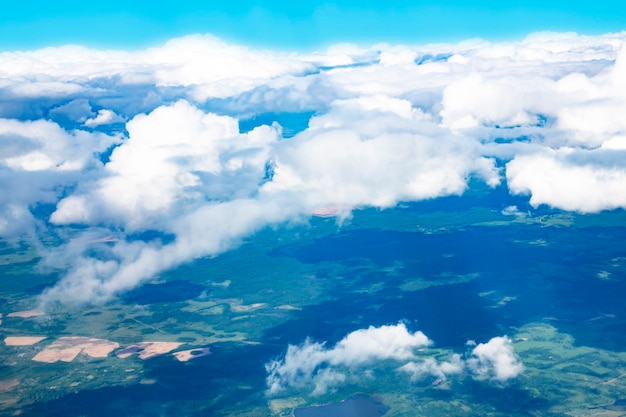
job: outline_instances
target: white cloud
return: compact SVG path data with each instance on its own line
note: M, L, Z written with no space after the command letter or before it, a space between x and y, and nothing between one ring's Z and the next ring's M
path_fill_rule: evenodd
M331 390L335 387L339 386L345 383L347 378L345 374L327 368L319 371L315 376L315 387L311 395L316 396L322 395Z
M148 65L155 70L155 77L158 85L202 85L215 87L214 97L223 97L231 95L235 92L242 92L241 88L248 89L252 86L261 84L273 77L285 74L302 72L313 68L311 64L296 54L282 54L269 51L258 51L239 46L229 45L217 38L209 35L192 35L181 38L173 39L160 48L152 48L140 54ZM224 80L233 80L227 90L215 83Z
M462 375L467 370L476 375L491 374L495 382L504 383L518 376L523 371L523 366L515 354L509 337L494 337L488 342L474 347L467 359L456 353L450 354L448 360L439 362L434 357L426 356L429 352L423 349L433 344L422 332L409 332L403 323L357 330L350 333L330 349L325 343L314 342L308 339L301 345L289 345L283 358L276 359L266 363L268 395L278 395L291 390L309 392L313 395L321 395L346 383L363 383L361 376L369 372L375 379L375 371L387 368L382 372L389 372L389 366L409 376L412 381L419 381L428 378L436 378L435 384L455 375Z
M263 192L288 191L301 196L315 208L331 205L352 207L361 206L391 207L401 201L426 199L453 194L460 194L465 190L469 176L474 174L494 186L499 183L499 175L493 160L482 157L475 143L467 138L453 134L433 124L423 112L413 108L409 101L383 96L367 96L359 99L335 101L328 113L310 120L309 129L292 140L279 144L275 158L275 175L273 181L264 186Z
M28 201L17 204L12 202L10 203L3 201L3 203L0 207L0 236L5 237L25 237L23 236L34 232L36 221L28 209ZM4 189L5 193L11 189Z
M50 115L73 121L82 122L94 115L92 108L87 99L76 99L61 105L50 110Z
M501 212L503 215L508 216L523 216L524 214L525 213L520 212L517 206L513 205L504 208Z
M93 127L97 126L110 124L123 122L124 119L111 110L106 109L102 109L98 111L97 115L84 121L84 125L88 127Z
M605 149L593 150L576 150L564 148L554 151L548 151L515 157L506 167L507 181L512 194L531 194L530 203L535 207L543 204L566 210L588 213L617 208L626 208L626 153L622 150Z
M54 224L121 225L126 232L150 229L174 234L177 240L170 245L144 248L135 259L122 251L123 257L115 257L119 270L107 269L109 276L99 274L97 289L76 291L73 287L81 287L80 277L86 276L83 264L80 273L71 272L57 287L46 294L48 300L62 300L64 295L75 301L81 293L83 301L100 301L141 283L163 270L197 257L217 254L231 247L248 233L270 224L309 215L328 206L343 207L344 212L360 206L390 207L400 201L430 198L464 192L470 175L482 177L493 186L500 181L492 160L481 157L474 142L441 130L406 101L380 97L338 103L326 115L311 121L310 129L289 140L280 140L278 127L261 126L245 134L240 133L236 119L204 112L184 101L161 107L146 115L138 115L127 123L128 139L114 150L101 178L60 201L50 219ZM365 122L394 126L394 133L367 129ZM273 166L273 178L264 182L268 164ZM330 120L336 120L336 127L328 128L323 125ZM241 215L233 216L233 206Z
M400 361L413 357L415 349L427 346L433 343L421 332L410 333L402 322L396 325L390 325L357 330L348 335L331 348L326 348L325 344L313 342L308 339L300 346L289 345L284 359L271 361L266 365L268 392L271 396L289 388L302 388L312 385L314 395L322 394L333 387L346 381L349 369L373 362L389 360Z
M98 133L91 133L78 130L67 132L54 122L41 120L33 121L23 121L11 119L0 119L0 146L3 151L0 155L0 164L15 171L64 171L85 169L91 164L96 163L93 152L102 152L110 146L119 142L121 138Z
M442 102L443 108L441 112L443 124L453 129L483 126L512 126L537 124L537 114L549 114L560 104L557 96L552 93L553 87L553 82L545 77L531 73L523 75L525 77L509 75L502 77L492 77L486 78L478 74L472 74L458 81L453 82L445 88Z
M23 52L0 52L0 77L9 80L5 86L13 95L31 97L56 97L85 92L97 95L102 92L100 84L92 88L90 84L95 80L117 77L122 85L149 84L161 87L174 86L189 87L188 96L198 100L205 100L211 97L228 97L267 83L272 78L283 75L303 72L315 68L306 56L255 50L226 43L211 35L192 35L170 40L162 46L135 52L115 50L96 50L74 45Z
M73 187L77 184L94 176L103 167L97 157L98 153L119 142L121 138L100 133L91 133L80 131L67 132L55 123L41 120L35 121L22 121L11 119L0 119L0 187L2 191L0 195L0 236L34 236L35 229L42 219L35 219L30 209L40 203L54 204L65 189Z
M262 227L296 219L299 214L292 202L278 198L272 200L236 199L230 201L209 203L157 225L176 236L173 242L164 245L161 241L145 242L141 241L129 242L121 240L108 247L102 249L106 254L106 260L86 256L84 252L79 253L68 251L63 248L53 252L51 256L69 260L62 270L68 271L56 285L43 293L41 299L43 305L53 302L76 303L102 303L151 279L164 270L172 268L190 260L209 255L216 255L230 249L247 236L257 231ZM82 247L85 252L89 247Z
M225 199L247 196L256 189L261 178L268 156L267 146L277 139L277 130L265 126L240 136L237 121L230 117L204 113L182 100L171 106L162 106L147 115L138 115L126 124L130 137L113 152L105 168L105 176L88 190L85 195L72 195L61 201L50 219L57 224L83 223L92 224L110 221L124 225L128 231L145 228L167 229L167 225L159 226L163 217L179 216L172 211L179 206L193 207L207 200Z
M459 375L466 371L478 376L483 375L490 375L493 381L502 384L517 377L524 369L523 365L515 353L510 339L506 336L492 338L486 343L476 344L472 341L468 341L467 346L474 346L470 354L464 358L458 354L451 354L448 360L439 362L433 358L427 358L419 362L409 362L398 369L409 374L412 380L420 380L426 377L436 377L438 382L443 380L452 375Z
M434 377L441 381L452 375L461 374L465 369L465 364L460 354L452 354L448 361L440 362L433 358L427 358L420 362L409 362L399 368L399 371L410 374L411 380L415 381L423 379L427 377Z
M615 136L610 139L602 144L601 149L625 150L626 150L626 136Z
M373 359L391 359L400 360L412 357L416 348L427 346L433 343L420 331L412 333L408 331L405 324L401 323L394 326L371 327L352 332L336 344L330 353L328 360L330 364L336 365L340 364L353 365L367 362Z
M9 86L6 88L9 93L14 96L30 98L39 98L46 97L63 98L72 95L85 92L88 90L81 85L73 82L45 81L35 81L31 82L19 82Z
M511 341L507 336L502 337L495 337L489 340L489 342L478 344L472 351L472 357L466 361L469 369L473 372L479 375L489 374L497 382L504 383L511 379L516 378L523 370L523 366L515 354Z

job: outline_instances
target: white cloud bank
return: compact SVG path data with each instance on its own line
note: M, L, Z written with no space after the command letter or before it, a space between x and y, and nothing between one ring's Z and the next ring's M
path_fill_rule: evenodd
M358 384L363 375L371 374L377 368L391 367L403 374L408 374L413 381L435 376L440 381L452 375L457 375L467 372L477 375L491 374L493 380L499 383L504 383L518 376L523 371L523 366L515 354L510 339L506 337L495 337L486 343L477 345L465 359L460 354L451 354L448 361L439 362L431 357L424 357L424 349L433 344L421 331L409 332L404 323L357 330L350 333L331 348L326 347L325 343L312 342L309 338L301 345L289 345L283 358L276 359L266 364L268 393L271 396L283 394L291 390L309 391L311 395L321 395L348 382Z
M626 151L576 150L569 148L562 148L558 150L547 150L543 152L517 156L507 164L507 179L510 191L516 194L531 194L530 203L535 207L543 204L568 210L590 213L607 209L626 208Z
M94 50L76 46L0 53L0 158L0 179L5 191L0 198L0 236L15 236L46 227L108 228L119 238L95 257L64 246L53 251L64 274L58 285L45 294L46 301L103 301L152 278L163 270L198 257L220 254L251 233L271 224L307 218L313 213L334 212L343 217L358 206L391 207L398 203L462 194L474 178L494 187L505 181L512 194L529 195L531 204L586 213L626 208L625 112L626 108L626 33L591 36L539 33L518 42L492 43L477 40L451 45L396 46L378 45L365 49L343 45L312 54L287 54L229 45L207 34L174 39L160 47L135 52ZM279 124L265 125L242 133L238 121L267 112L284 113L306 111L314 113L305 129L290 139L284 139ZM156 231L171 239L126 242L126 234ZM56 206L49 219L35 219L31 209L42 203ZM78 126L107 132L126 120L124 135L83 131Z
M166 245L118 242L114 246L107 261L86 258L74 261L66 278L44 296L46 300L103 301L143 282L161 271L197 257L219 254L247 235L265 226L309 215L330 206L339 206L347 210L362 206L390 207L403 200L413 200L463 193L470 175L483 178L491 185L498 185L499 175L493 160L480 156L476 145L470 140L455 136L426 120L417 112L399 113L396 108L371 110L366 104L337 102L323 117L311 119L311 128L289 140L281 140L279 126L260 126L245 134L240 133L236 119L204 112L185 101L159 107L147 115L139 115L127 123L128 139L114 150L100 177L60 201L49 220L55 225L122 225L126 232L154 230L177 236L175 241ZM395 125L396 134L369 131L366 125L381 119ZM410 110L410 103L397 100L392 102ZM264 181L269 166L273 172L271 180Z

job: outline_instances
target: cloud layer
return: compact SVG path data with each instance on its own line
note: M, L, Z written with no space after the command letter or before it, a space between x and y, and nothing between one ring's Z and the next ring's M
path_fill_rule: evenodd
M428 377L435 377L437 383L452 375L467 373L475 375L490 375L493 381L504 383L518 376L523 370L523 366L514 352L511 341L508 337L494 337L489 342L476 345L465 358L458 354L450 354L449 360L440 362L432 357L425 357L425 349L433 344L421 331L409 332L404 323L357 330L349 334L332 347L326 347L325 343L314 342L308 339L301 345L290 345L283 358L276 359L266 364L268 396L280 395L293 390L308 392L312 395L321 395L346 383L358 384L365 374L375 378L374 371L391 367L401 374L407 374L412 381L422 380Z
M102 302L190 259L224 252L250 233L272 224L304 219L317 212L348 216L352 209L368 206L387 208L403 202L463 194L473 178L493 187L504 183L512 194L527 195L530 204L586 213L626 208L626 131L625 32L591 37L573 34L537 33L517 42L499 43L471 40L452 45L375 45L368 49L344 44L311 54L280 53L230 45L208 34L173 39L160 47L135 52L90 49L78 46L0 53L0 181L5 191L0 198L0 236L38 235L72 227L92 242L94 234L115 235L115 243L86 245L81 251L72 243L50 250L45 263L60 269L64 278L43 297L48 301ZM293 113L312 114L307 123L294 128L274 122ZM127 238L147 231L158 237L146 241ZM264 115L251 131L239 124Z

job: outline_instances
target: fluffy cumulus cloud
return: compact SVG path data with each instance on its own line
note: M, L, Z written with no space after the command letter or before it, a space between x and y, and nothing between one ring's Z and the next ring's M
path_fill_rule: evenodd
M165 218L174 218L183 211L192 209L208 199L221 201L250 196L257 188L269 156L269 146L277 140L278 132L274 127L262 126L246 134L240 134L237 119L203 112L185 101L180 101L170 106L161 106L147 115L138 115L126 124L129 138L113 151L100 180L88 186L84 193L78 192L60 201L55 212L51 215L51 222L59 224L95 224L106 222L125 225L126 229L169 228L161 222Z
M503 383L518 376L523 370L523 366L515 354L513 349L511 340L505 336L503 337L494 337L489 342L478 344L472 351L472 357L467 360L467 366L473 372L480 375L486 374L491 375L494 380Z
M120 123L124 121L124 119L111 110L105 109L101 109L95 116L84 121L84 125L88 127L94 127L102 125L106 125L116 123Z
M428 377L433 378L438 383L453 375L468 374L478 375L489 374L499 383L504 383L518 376L524 368L512 349L511 341L506 337L495 337L488 342L477 346L464 357L459 354L450 354L448 360L440 361L431 356L426 356L428 347L432 345L432 341L419 331L411 333L403 323L357 330L350 333L332 347L327 347L325 343L314 342L308 339L302 345L289 345L285 356L266 363L268 395L273 396L288 393L294 391L307 392L313 395L321 395L346 383L360 384L363 375L375 376L374 371L392 368L401 374L408 375L412 381L422 380Z
M397 325L391 325L357 330L349 334L341 340L332 348L326 348L324 343L313 342L308 339L300 346L290 345L283 359L275 360L266 365L268 390L271 395L279 393L288 388L302 388L313 385L313 394L322 394L338 384L345 382L350 368L357 368L370 363L387 360L401 361L412 358L416 349L427 346L433 343L421 332L409 332L405 324L401 323Z
M507 164L507 180L511 192L518 194L531 194L530 203L535 207L543 204L564 209L589 213L605 209L622 208L626 207L626 151L610 149L576 150L569 148L562 148L557 150L546 150L541 152L517 156Z
M282 53L230 45L210 35L194 35L172 40L161 46L134 52L66 46L0 54L0 181L5 192L0 197L0 236L35 235L68 227L89 237L95 229L116 239L95 250L76 251L71 244L47 249L64 278L45 295L46 300L104 301L190 259L222 253L253 232L269 225L306 218L315 212L347 216L358 207L391 207L399 203L462 194L474 179L495 188L505 182L512 194L527 195L531 204L586 213L626 208L625 122L626 98L626 33L587 36L573 34L538 33L517 42L496 43L474 40L451 45L374 45L368 49L343 44L315 53ZM149 240L126 239L146 232L156 237ZM292 126L288 115L308 118Z
M67 131L54 122L42 120L30 121L22 121L11 119L0 119L0 164L5 167L15 172L31 172L78 171L87 169L98 163L97 158L94 158L94 153L103 152L109 147L120 142L120 138L99 133L91 133L79 130Z
M30 209L40 204L55 204L61 196L64 188L75 186L85 179L95 175L103 167L98 155L121 141L120 137L78 130L66 131L56 123L44 120L24 121L9 119L0 119L0 183L2 190L0 194L0 237L12 237L33 233L42 219L36 219Z
M472 140L440 128L419 110L412 107L409 101L378 95L333 102L328 112L310 120L308 129L294 140L281 143L275 154L275 174L272 182L265 185L263 191L267 193L288 192L299 195L311 206L336 205L350 207L366 206L391 207L399 201L418 200L453 194L461 194L467 186L467 179L473 174L494 186L499 183L499 174L492 159L482 157L477 146Z

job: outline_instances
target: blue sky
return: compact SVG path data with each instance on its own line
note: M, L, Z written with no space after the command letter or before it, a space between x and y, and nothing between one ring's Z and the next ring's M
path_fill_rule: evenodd
M227 40L254 46L284 49L314 49L338 42L366 44L382 41L394 43L419 43L435 41L456 41L473 37L480 37L491 40L518 39L531 32L540 30L573 31L584 34L593 34L620 31L626 28L626 3L606 0L586 1L475 1L470 3L456 0L440 1L393 1L377 2L348 0L329 2L302 2L288 1L261 2L253 0L224 1L220 2L195 0L172 3L112 0L106 2L33 0L28 2L11 2L4 5L0 20L0 50L29 49L52 45L75 43L101 47L138 48L159 44L170 38L192 33L212 33Z

